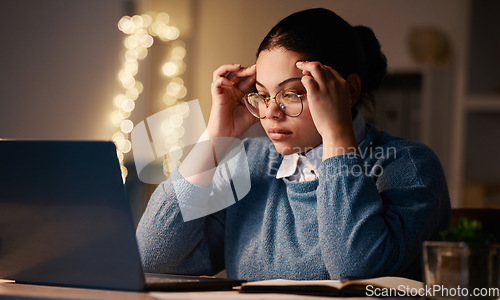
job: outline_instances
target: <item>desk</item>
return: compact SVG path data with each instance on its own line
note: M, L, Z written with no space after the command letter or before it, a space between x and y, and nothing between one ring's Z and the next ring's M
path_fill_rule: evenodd
M8 299L11 297L15 299L70 299L109 300L152 300L165 299L188 300L206 300L210 299L225 300L233 299L264 300L284 300L288 299L293 300L320 299L342 299L340 298L334 298L280 294L242 294L235 291L207 292L130 292L90 289L48 286L23 284L4 282L0 281L0 299Z
M92 289L62 287L38 285L23 284L4 282L0 281L0 299L4 299L4 297L8 297L24 299L89 299L93 300L96 299L109 300L113 299L134 300L147 300L156 299L147 293L131 292L116 291Z

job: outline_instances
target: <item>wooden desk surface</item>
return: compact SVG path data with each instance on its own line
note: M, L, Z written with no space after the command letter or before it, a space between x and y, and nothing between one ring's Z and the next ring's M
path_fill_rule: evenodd
M305 296L285 294L242 294L235 291L207 292L131 292L91 289L48 286L12 283L0 281L0 299L8 299L11 297L15 299L74 299L83 300L81 299L98 300L147 300L156 299L197 300L217 299L218 300L241 299L276 300L295 300L318 299L329 299L324 297Z
M5 296L16 297L20 297L23 299L31 299L29 298L37 299L41 298L46 299L101 299L105 300L109 299L138 300L144 300L157 299L146 293L104 290L75 288L38 285L20 284L16 283L0 282L0 299Z

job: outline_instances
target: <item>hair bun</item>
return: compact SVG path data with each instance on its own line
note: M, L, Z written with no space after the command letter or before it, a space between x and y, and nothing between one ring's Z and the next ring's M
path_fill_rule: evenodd
M369 93L379 88L387 72L387 61L385 55L382 53L380 44L372 30L365 26L354 26L354 29L357 34L364 52L365 64L365 69L362 76L362 88L365 92Z

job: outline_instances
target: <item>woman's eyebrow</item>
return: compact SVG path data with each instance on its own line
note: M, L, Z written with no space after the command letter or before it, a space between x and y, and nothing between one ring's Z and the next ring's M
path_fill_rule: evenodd
M256 85L258 85L264 88L265 88L265 86L259 82L257 81L256 80Z
M295 78L290 78L278 84L279 88L280 87L290 82L299 80L300 82L301 78L302 77L299 77Z
M296 77L298 78L290 78L285 80L278 84L279 88L280 87L290 82L294 81L301 80L301 77ZM256 85L258 85L264 88L266 87L261 83L257 81L256 80Z

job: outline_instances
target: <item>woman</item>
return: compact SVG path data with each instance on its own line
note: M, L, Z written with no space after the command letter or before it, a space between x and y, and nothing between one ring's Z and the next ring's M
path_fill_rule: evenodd
M366 27L353 27L331 11L324 9L310 9L290 15L277 24L263 40L258 50L256 65L246 68L236 65L223 65L215 71L211 90L213 103L207 130L212 141L219 137L237 137L259 119L269 138L246 139L243 144L246 153L251 181L251 189L245 197L227 209L184 223L179 207L183 204L182 196L200 194L210 185L211 176L182 176L182 167L157 188L138 227L137 234L145 271L190 274L214 274L225 268L229 277L253 280L278 278L295 279L339 279L350 277L400 276L420 279L420 242L438 238L439 232L448 226L450 205L445 178L437 157L424 145L390 136L365 123L357 109L381 83L386 71L385 58L373 33ZM215 158L212 152L197 157L200 166ZM256 92L242 93L255 85Z

